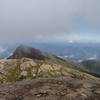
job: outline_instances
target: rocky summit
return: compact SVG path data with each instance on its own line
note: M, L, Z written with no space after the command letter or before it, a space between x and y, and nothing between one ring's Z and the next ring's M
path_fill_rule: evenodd
M54 63L48 62L48 60L42 61L44 60L35 60L27 58L24 58L20 59L12 59L4 60L0 60L0 82L3 83L12 82L21 81L27 79L31 80L32 79L48 78L63 77L70 77L82 80L99 80L99 78L97 78L87 73L86 73L83 71L78 70L74 68L73 70L72 66L73 67L72 63L68 63L65 65Z
M27 58L24 58L20 59L14 59L0 60L0 84L1 82L0 89L0 100L99 100L100 96L100 78L97 78L83 71L77 70L78 69L73 69L71 63L67 63L69 64L64 66L65 65L54 63L48 62L48 59L47 61L39 60L35 60Z
M25 57L26 58L36 59L41 60L48 59L57 58L55 56L46 52L44 52L38 49L33 48L28 46L22 45L21 45L17 47L13 54L9 57L7 58L10 59L20 59Z
M55 56L41 51L30 47L23 46L19 46L15 51L12 56L11 56L7 59L1 59L0 62L0 100L99 100L100 98L100 78L92 75L92 74L87 71L88 70L83 69L81 65L74 62L66 61L59 58Z

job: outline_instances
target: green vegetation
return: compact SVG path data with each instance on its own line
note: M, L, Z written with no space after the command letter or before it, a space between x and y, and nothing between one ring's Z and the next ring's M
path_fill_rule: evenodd
M7 82L13 82L17 81L21 72L20 65L19 61L17 65L14 69L10 69L8 72L7 77L6 81L7 79Z
M7 79L8 83L9 81L12 82L17 80L19 76L19 69L17 68L13 69L15 70L11 70L8 72Z
M100 61L96 60L85 60L87 61L83 61L81 64L85 67L84 68L88 69L89 72L100 75Z

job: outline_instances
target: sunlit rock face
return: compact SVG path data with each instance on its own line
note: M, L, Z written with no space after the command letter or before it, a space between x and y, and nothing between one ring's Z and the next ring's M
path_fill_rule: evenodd
M21 59L14 59L0 60L0 79L1 83L13 82L20 81L27 79L31 80L34 79L47 78L64 77L70 77L82 80L98 80L100 79L93 76L79 70L73 69L74 66L73 66L71 62L70 62L65 65L57 63L50 62L47 60L35 60L27 58L23 58Z

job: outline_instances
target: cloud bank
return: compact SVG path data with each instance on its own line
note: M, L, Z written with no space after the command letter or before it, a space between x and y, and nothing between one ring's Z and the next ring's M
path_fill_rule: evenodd
M96 38L99 36L100 28L100 0L0 0L0 41L3 42L10 42L15 41L13 42L20 41L41 41L39 40L48 41L58 41L75 40L91 40L95 41L95 40L99 41L99 38Z

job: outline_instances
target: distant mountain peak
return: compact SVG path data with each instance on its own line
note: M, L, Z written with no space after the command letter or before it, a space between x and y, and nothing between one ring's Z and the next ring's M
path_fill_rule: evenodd
M26 58L37 59L41 59L39 60L47 58L46 53L43 52L37 49L33 48L29 46L21 45L19 45L14 52L10 57L7 58L10 59L20 59L26 57Z

